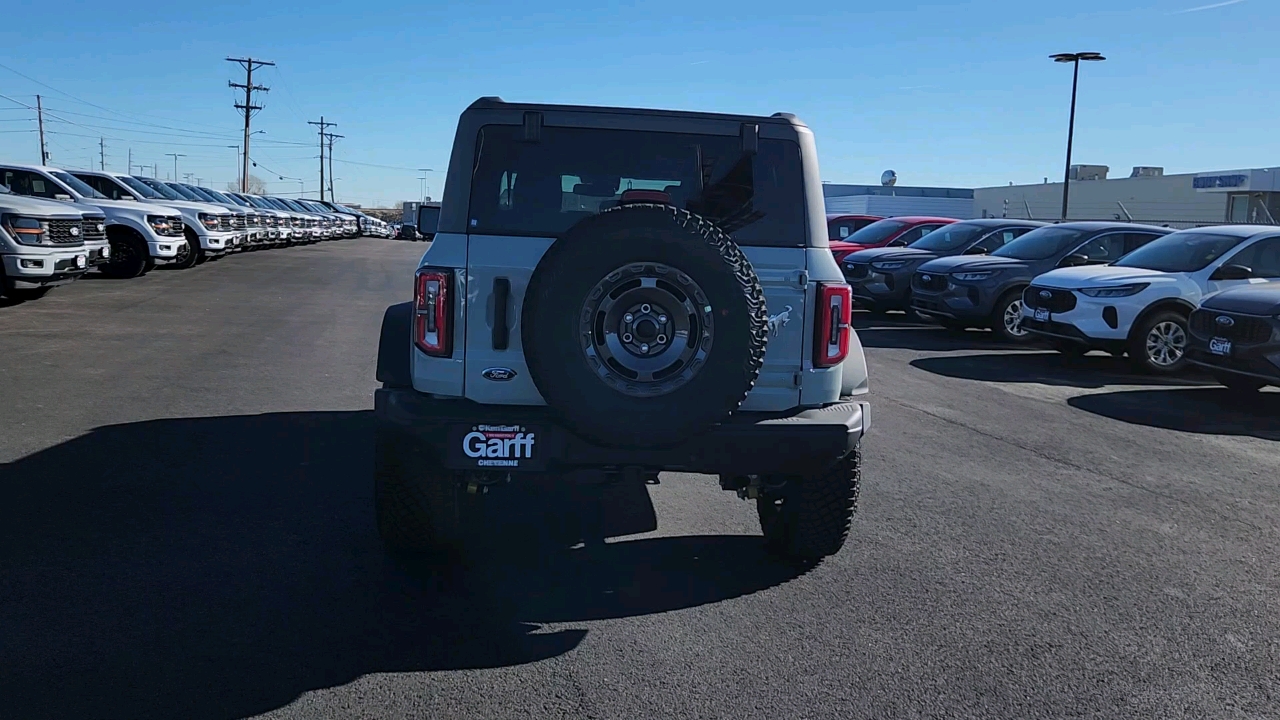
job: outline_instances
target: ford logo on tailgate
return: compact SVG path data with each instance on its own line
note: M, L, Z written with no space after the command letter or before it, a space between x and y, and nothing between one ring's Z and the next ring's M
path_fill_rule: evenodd
M1216 323L1221 326L1226 327L1232 327L1235 323L1234 319L1228 316L1223 315L1216 318Z
M517 374L514 370L507 368L495 367L485 369L480 374L487 380L503 382L512 380Z

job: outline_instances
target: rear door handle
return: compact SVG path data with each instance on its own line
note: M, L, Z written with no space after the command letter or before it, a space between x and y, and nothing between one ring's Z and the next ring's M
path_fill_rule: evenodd
M492 349L507 350L509 345L508 308L510 294L510 281L506 278L495 278L493 284L494 312L494 322L492 330Z

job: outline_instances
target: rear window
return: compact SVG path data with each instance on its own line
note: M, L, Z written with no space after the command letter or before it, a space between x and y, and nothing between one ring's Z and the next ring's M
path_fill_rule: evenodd
M673 205L713 219L743 245L806 246L806 211L799 145L795 142L761 138L755 158L741 156L739 137L579 128L543 127L540 142L523 142L523 126L487 125L479 133L470 200L469 231L476 234L558 236L585 217L616 205L627 189L665 192Z

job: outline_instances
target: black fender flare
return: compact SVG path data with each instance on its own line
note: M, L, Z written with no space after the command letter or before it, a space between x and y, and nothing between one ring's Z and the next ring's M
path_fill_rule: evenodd
M412 388L412 336L413 302L404 302L386 307L381 327L375 379L388 388Z
M1132 341L1136 330L1153 313L1165 310L1170 310L1188 315L1196 309L1195 305L1182 298L1175 297L1173 298L1166 298L1155 302L1143 309L1135 318L1131 324L1127 337L1127 341Z

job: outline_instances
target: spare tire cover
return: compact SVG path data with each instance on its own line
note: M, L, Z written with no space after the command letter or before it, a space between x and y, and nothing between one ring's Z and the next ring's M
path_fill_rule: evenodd
M660 204L633 204L612 208L580 221L546 251L530 279L522 308L521 339L531 377L545 400L572 432L606 446L640 448L669 446L685 441L721 422L741 405L760 372L766 348L768 315L762 286L742 250L715 223L689 212Z

